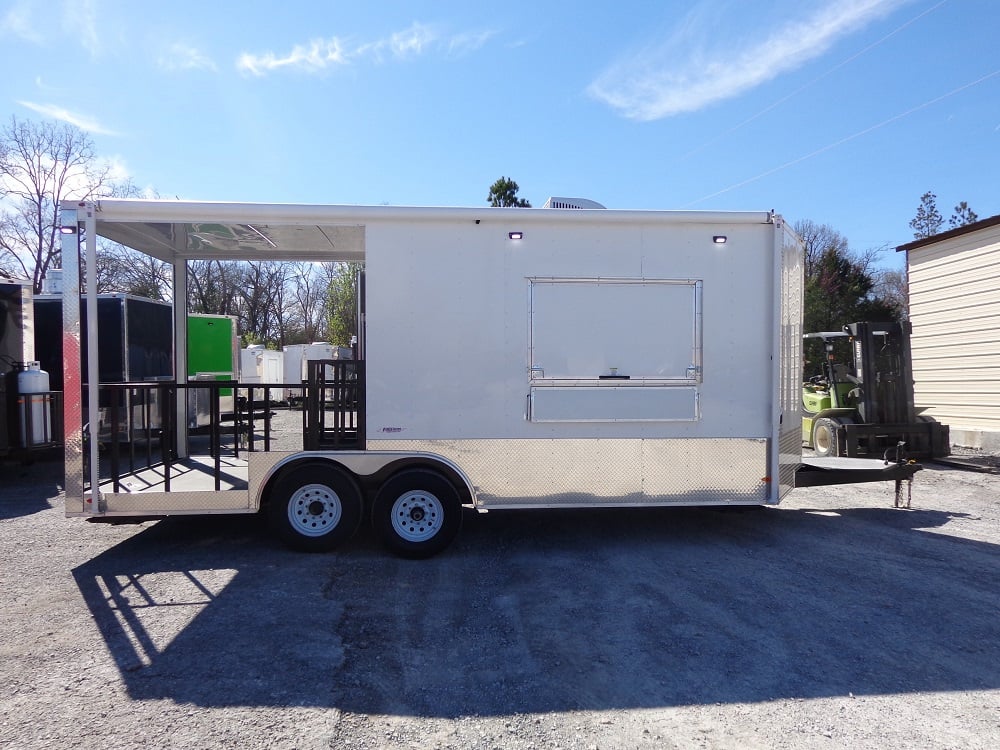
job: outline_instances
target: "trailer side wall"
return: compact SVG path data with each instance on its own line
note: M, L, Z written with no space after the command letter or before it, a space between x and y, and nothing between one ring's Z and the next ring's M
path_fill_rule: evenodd
M777 433L779 390L772 358L780 328L781 241L775 224L639 223L579 226L533 224L518 241L509 237L517 225L485 219L479 224L369 225L367 232L368 449L433 451L452 459L468 472L486 506L553 504L777 501L770 485L770 442ZM701 307L686 315L640 319L614 308L596 311L583 304L561 311L568 332L575 320L600 330L589 351L578 352L582 362L614 361L614 352L670 348L677 339L692 341L692 320L700 315L701 371L687 381L673 373L622 382L595 371L550 384L532 370L532 283L546 279L574 280L580 283L699 283ZM569 392L586 419L532 420L532 399L560 389ZM658 402L672 399L678 404L657 415ZM615 415L616 394L622 394L621 411Z

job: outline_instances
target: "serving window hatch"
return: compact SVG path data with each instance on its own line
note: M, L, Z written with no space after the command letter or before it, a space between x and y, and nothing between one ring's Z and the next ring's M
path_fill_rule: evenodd
M686 279L633 279L530 278L529 381L536 386L552 385L623 386L654 385L697 385L702 379L702 281Z

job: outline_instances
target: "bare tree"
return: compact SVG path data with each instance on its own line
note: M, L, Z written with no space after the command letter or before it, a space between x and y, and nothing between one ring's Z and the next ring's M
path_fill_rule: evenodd
M114 194L119 187L113 183L111 166L96 157L92 142L87 134L72 125L23 121L13 117L0 133L0 198L3 202L0 212L0 266L9 274L32 280L36 294L41 291L41 284L50 268L61 268L61 245L58 235L60 202L65 199L83 200Z
M241 271L239 262L227 262L207 260L194 260L188 262L188 312L238 316L240 299L239 290Z
M98 247L97 266L97 288L99 293L120 292L158 300L169 301L172 297L172 274L170 265L151 256L135 251L116 243L107 243Z
M851 250L845 237L831 227L806 220L795 223L794 229L804 241L805 249L804 324L807 331L836 330L848 323L863 320L886 320L900 317L895 301L882 296L883 288L879 286L878 258L885 248L876 248L860 253Z
M273 261L247 262L242 269L242 281L239 286L241 298L240 315L240 329L247 342L281 344L283 339L282 322L284 317L282 308L289 271L287 264Z
M901 319L908 320L908 286L906 270L882 269L874 274L875 285L872 290L875 296L888 302L898 313Z
M298 338L305 343L322 340L326 332L325 305L327 288L324 282L321 267L309 262L292 263L290 274L290 293L289 297L292 319L299 324Z
M826 252L833 252L837 254L846 255L850 253L847 238L828 225L821 225L809 220L803 220L795 223L794 228L796 232L803 241L805 249L804 259L805 273L806 278L812 278L821 259Z

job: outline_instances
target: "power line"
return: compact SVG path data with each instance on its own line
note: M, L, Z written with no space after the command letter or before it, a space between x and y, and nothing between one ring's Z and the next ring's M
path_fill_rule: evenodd
M970 82L874 125L840 139L821 148L718 191L700 198L682 207L687 208L702 202L739 188L802 162L902 119L912 114L942 101L952 96L1000 75L1000 70L996 70L974 81Z
M778 99L763 109L744 120L711 138L700 145L681 155L678 160L686 159L703 150L710 145L742 128L788 101L839 69L849 64L885 42L927 15L935 11L949 1L941 0L937 4L915 16L878 40L857 52L786 95Z

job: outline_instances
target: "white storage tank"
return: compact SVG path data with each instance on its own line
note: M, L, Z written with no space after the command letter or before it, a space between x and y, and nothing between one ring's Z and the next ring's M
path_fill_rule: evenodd
M17 397L20 425L20 438L24 447L34 447L51 442L51 407L49 373L40 369L39 361L26 362L25 369L17 373Z

